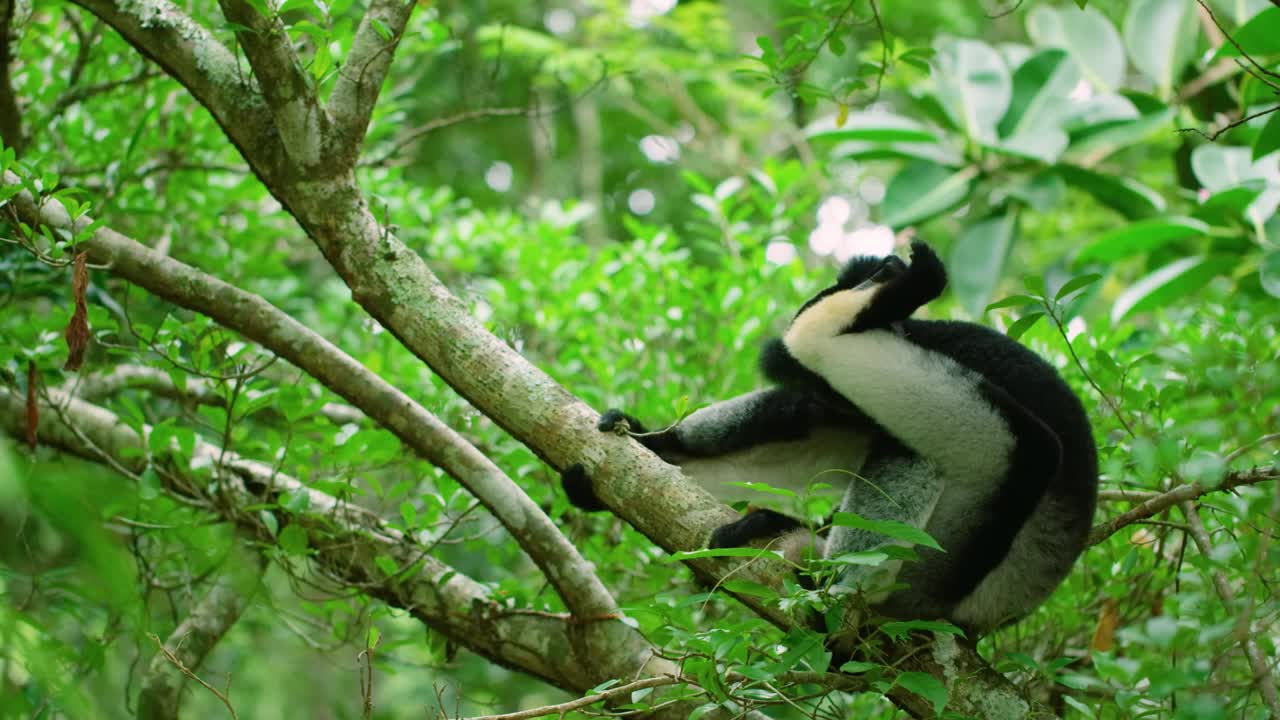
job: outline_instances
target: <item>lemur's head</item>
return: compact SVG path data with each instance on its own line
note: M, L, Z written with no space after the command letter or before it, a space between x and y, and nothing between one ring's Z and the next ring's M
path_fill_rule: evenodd
M833 285L819 292L800 307L783 338L767 344L760 360L765 374L776 381L795 376L794 359L813 353L825 340L839 335L889 328L906 319L919 307L939 296L946 286L946 270L930 246L916 241L912 246L910 266L895 255L880 257L861 256L850 259L842 269Z

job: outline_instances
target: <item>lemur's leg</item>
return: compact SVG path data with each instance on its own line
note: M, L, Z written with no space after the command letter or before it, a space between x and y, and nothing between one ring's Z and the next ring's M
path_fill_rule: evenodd
M910 453L902 453L871 460L861 474L851 482L838 509L838 513L851 513L867 520L880 521L894 521L919 529L926 527L945 489L944 479L936 466L927 460ZM873 530L834 524L829 534L825 550L825 557L832 558L848 553L868 551L889 545L905 544ZM890 560L878 566L848 565L839 572L839 584L874 590L887 587L896 576L902 560Z

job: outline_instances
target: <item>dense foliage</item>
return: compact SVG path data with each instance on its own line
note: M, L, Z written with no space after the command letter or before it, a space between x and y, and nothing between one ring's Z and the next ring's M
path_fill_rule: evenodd
M572 3L422 3L413 11L371 122L356 171L373 216L422 258L487 328L590 405L664 419L760 385L755 351L853 253L887 253L919 236L949 261L951 289L927 314L994 324L1050 359L1086 402L1099 444L1104 490L1093 544L1063 587L1029 620L981 640L979 653L1034 700L1065 718L1276 718L1280 463L1280 7L1258 0L987 4L817 1L727 3L595 0ZM324 337L468 438L551 516L592 564L631 624L689 675L702 708L765 708L774 717L902 717L884 693L903 687L944 711L949 693L938 678L870 660L843 668L864 683L856 694L796 679L795 670L825 671L829 657L813 631L783 631L709 587L617 517L574 511L560 492L557 471L456 392L370 315L215 120L170 73L164 58L143 57L100 16L108 2L0 2L10 58L0 167L21 181L0 183L0 408L7 416L0 458L0 717L132 717L158 648L216 587L230 587L247 607L194 672L227 697L189 682L182 701L187 716L386 718L509 712L581 696L490 662L370 586L337 580L314 537L294 523L319 497L297 490L236 510L253 521L227 522L214 470L229 453L372 512L514 610L561 614L567 607L504 528L462 485L273 351L94 265L77 267L77 245L101 225L264 299ZM54 392L89 400L147 439L137 466L67 452L35 436L27 410ZM322 98L334 91L364 8L356 3L248 2L282 23ZM96 221L72 234L20 219L11 201L24 189ZM793 610L831 602L821 593L730 578L723 586ZM243 59L233 23L212 3L190 3L186 11ZM776 501L820 522L832 509L821 500L778 496ZM68 358L81 312L92 336L79 369ZM894 640L947 625L888 623L873 631ZM375 561L391 577L408 571L384 555Z

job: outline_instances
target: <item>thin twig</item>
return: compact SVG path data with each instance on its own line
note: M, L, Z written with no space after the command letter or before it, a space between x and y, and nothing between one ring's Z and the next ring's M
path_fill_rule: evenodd
M567 107L570 103L585 97L602 85L607 78L607 68L596 81L577 96L566 101L545 107L534 104L522 106L490 107L472 109L448 116L434 119L405 133L393 143L391 147L378 158L360 162L360 166L378 166L386 164L404 148L431 133L459 124L476 120L499 117L512 117L516 116L534 118L552 115Z
M1204 495L1215 492L1226 491L1239 487L1280 479L1280 467L1254 469L1230 474L1217 487L1207 487L1198 483L1186 483L1168 491L1147 499L1139 505L1116 517L1095 526L1091 531L1088 538L1088 545L1096 545L1126 526L1147 519L1181 503L1193 501Z
M184 675L190 679L195 681L212 693L224 704L233 720L239 719L228 697L230 681L230 674L228 674L227 683L224 691L220 691L201 678L189 668L172 652L168 649L156 634L150 633L149 637L155 642L160 652L171 663Z
M1051 303L1047 299L1043 304L1062 337L1074 363L1091 386L1108 406L1129 435L1136 438L1137 434L1124 416L1115 402L1108 393L1104 392L1084 366L1074 349L1065 327Z
M1225 133L1250 121L1273 113L1280 109L1280 105L1277 105L1251 114L1237 119L1231 122L1210 134L1203 131L1198 128L1178 128L1176 132L1183 133L1194 133L1199 135L1209 141L1212 142Z
M1213 23L1223 34L1226 39L1240 54L1245 59L1257 70L1264 75L1280 80L1280 74L1265 67L1256 62L1239 44L1237 40L1229 33L1223 27L1212 10L1204 0L1196 0L1200 6L1209 17ZM1270 83L1273 87L1277 86L1274 84Z
M1273 720L1280 720L1280 700L1267 658L1263 654L1252 632L1247 627L1243 633L1237 633L1237 638L1241 645L1254 677L1253 682L1270 711ZM1211 557L1213 548L1212 542L1193 502L1189 500L1179 504L1190 530L1190 535L1202 556L1207 558ZM1235 601L1235 593L1224 573L1215 569L1210 572L1214 586L1228 612L1232 612L1232 606Z
M505 714L474 717L469 720L525 720L553 715L562 717L568 712L587 707L593 704L642 689L673 685L684 681L671 676L656 676L609 688L598 693L563 703Z

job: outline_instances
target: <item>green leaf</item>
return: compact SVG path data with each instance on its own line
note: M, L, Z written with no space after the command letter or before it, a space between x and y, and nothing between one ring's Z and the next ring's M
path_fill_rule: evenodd
M1239 57L1242 51L1252 57L1280 54L1280 8L1272 7L1260 12L1242 26L1231 33L1231 37L1235 42L1223 42L1214 58Z
M1230 188L1214 193L1195 209L1194 214L1196 218L1214 225L1225 226L1234 221L1243 219L1248 208L1260 195L1265 188L1265 182L1259 181L1254 183Z
M397 573L399 569L394 559L386 555L379 555L375 557L375 565L387 576L393 576Z
M1212 192L1245 184L1251 180L1268 180L1270 166L1259 162L1253 162L1249 148L1225 146L1213 143L1199 145L1192 151L1191 162L1192 169L1197 179L1206 188Z
M1073 278L1061 287L1056 294L1054 299L1059 300L1079 290L1091 285L1104 276L1100 273L1090 273Z
M775 487L762 482L736 481L725 483L730 486L740 487L750 491L786 497L795 497L798 495L794 491L784 488Z
M983 145L988 148L1007 155L1039 161L1047 165L1056 162L1068 145L1069 139L1065 132L1057 128L1039 128L1033 130L1025 131L996 143Z
M1016 294L1004 298L988 305L985 309L987 311L1009 307L1032 305L1037 305L1041 302L1040 299L1029 295Z
M1007 138L1029 133L1033 134L1048 129L1058 129L1069 105L1063 102L1063 98L1069 95L1080 80L1081 74L1078 66L1064 50L1055 48L1039 52L1021 64L1014 73L1012 79L1012 94L1008 109L999 124L1000 137Z
M1256 162L1280 148L1280 105L1270 115L1255 141L1253 145L1251 159Z
M923 530L897 521L867 519L850 512L837 512L832 521L833 526L854 528L883 535L893 540L897 540L938 550L942 550L941 546Z
M726 557L735 557L752 558L762 556L780 557L778 551L747 547L737 548L720 548L691 551L684 551L673 553L663 560L668 563L692 559Z
M417 527L417 508L411 503L407 501L402 501L399 506L399 512L405 528L409 529Z
M1133 313L1159 308L1199 290L1216 277L1230 270L1238 262L1234 257L1224 256L1210 257L1194 256L1179 259L1141 278L1117 298L1111 313L1112 322L1116 322Z
M1260 225L1274 213L1280 201L1280 171L1274 163L1264 159L1254 162L1249 148L1225 146L1210 143L1198 146L1192 151L1191 165L1196 178L1212 193L1231 187L1252 185L1261 182L1266 184L1266 188L1245 212L1253 223Z
M1164 211L1165 205L1163 198L1153 190L1128 178L1102 174L1072 165L1057 165L1056 170L1067 183L1090 194L1101 203L1132 219L1140 218L1158 214Z
M1066 186L1061 176L1049 168L1026 178L1017 179L1003 188L1004 197L995 192L989 200L994 204L998 204L1008 199L1013 199L1040 213L1047 213L1057 208L1066 197Z
M857 674L882 667L883 666L877 664L863 661L849 661L841 665L839 669L842 673Z
M1122 85L1126 69L1124 48L1119 34L1110 21L1096 9L1055 8L1045 5L1037 5L1027 15L1027 31L1038 46L1064 48L1079 65L1085 77L1098 92L1110 92Z
M271 511L264 509L259 511L259 520L272 536L276 536L279 528L279 521Z
M738 595L745 595L769 599L778 598L778 592L773 588L767 585L757 582L746 580L729 579L720 584L720 587L725 590Z
M1018 234L1018 212L1006 210L987 217L965 228L952 246L948 266L952 291L972 316L981 315L1001 278L1013 244Z
M308 540L306 532L301 526L294 524L289 524L277 535L277 542L280 548L287 554L297 556L305 553L308 546Z
M945 707L948 700L948 691L941 681L929 674L920 672L906 672L899 675L896 682L900 686L929 701L933 706L935 714L940 714Z
M1209 231L1208 225L1199 220L1182 217L1164 217L1135 222L1105 233L1081 250L1075 261L1077 265L1092 261L1112 261L1140 253L1148 252L1176 241L1203 236Z
M1199 35L1198 4L1183 0L1131 0L1123 25L1125 45L1130 59L1138 70L1153 82L1162 98L1169 98L1183 70L1193 57Z
M1259 269L1261 285L1266 292L1275 297L1280 298L1280 250L1274 250L1263 256Z
M279 503L282 508L292 514L296 514L304 512L309 508L311 500L311 494L304 489L300 489L297 491L286 493L281 499Z
M817 139L839 141L863 141L875 143L910 142L937 143L937 137L932 133L923 129L900 127L848 127L840 129L826 130L810 134L810 138Z
M1035 311L1026 314L1021 317L1010 326L1006 333L1010 339L1017 340L1039 321L1046 314L1042 311Z
M1086 166L1092 166L1118 151L1135 145L1167 127L1176 114L1175 109L1166 107L1160 110L1129 119L1112 119L1088 125L1071 133L1071 142L1064 156L1071 162Z
M935 44L936 49L934 78L937 98L949 115L969 138L992 143L997 138L996 127L1008 108L1012 90L1011 74L996 50L980 41L943 36Z
M881 221L896 229L924 221L954 208L968 197L973 180L977 173L976 168L966 168L956 172L928 160L919 160L904 166L888 183L881 209Z

